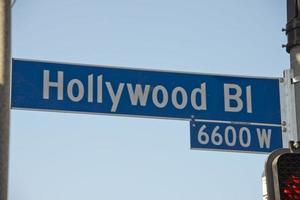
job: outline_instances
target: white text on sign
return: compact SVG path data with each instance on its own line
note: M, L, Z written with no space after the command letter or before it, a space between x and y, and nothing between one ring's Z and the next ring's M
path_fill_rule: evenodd
M228 123L212 122L190 121L191 143L191 148L196 149L206 149L246 151L269 152L282 146L281 131L281 126L260 125L256 125L243 123L238 124Z
M80 102L85 101L91 103L98 102L100 105L106 97L104 94L108 94L109 99L111 102L110 112L116 112L120 101L123 97L124 92L128 94L130 100L131 106L137 106L146 107L148 102L151 101L158 108L164 108L171 102L174 108L181 110L186 108L189 103L195 111L204 111L208 109L207 94L207 83L205 82L201 83L198 88L194 88L189 94L184 87L179 86L175 87L170 91L164 86L162 85L137 84L121 82L114 88L111 81L104 81L104 75L101 74L97 75L91 74L87 76L85 80L81 80L76 78L66 81L64 80L64 71L58 71L52 80L50 80L50 70L43 70L43 99L49 100L51 95L50 90L57 100L63 100L67 98L73 102ZM246 113L253 113L252 104L252 93L250 85L243 88L237 84L224 83L224 88L223 92L224 98L224 112L241 112L246 106ZM246 99L242 98L243 93L245 93Z

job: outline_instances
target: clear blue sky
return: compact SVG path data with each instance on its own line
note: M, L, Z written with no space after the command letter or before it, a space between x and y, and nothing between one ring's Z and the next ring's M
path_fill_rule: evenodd
M84 199L93 200L103 199L108 200L166 200L205 199L228 200L254 200L262 198L261 183L261 176L266 155L258 154L200 151L189 150L189 123L185 121L79 114L12 110L11 118L9 200L80 200ZM286 40L285 36L280 30L285 25L286 17L285 1L263 0L242 1L238 0L215 1L207 0L83 0L18 0L13 8L12 41L12 57L19 58L77 63L134 67L152 69L175 70L202 73L231 74L255 76L278 77L282 75L282 71L289 67L289 56L281 46Z

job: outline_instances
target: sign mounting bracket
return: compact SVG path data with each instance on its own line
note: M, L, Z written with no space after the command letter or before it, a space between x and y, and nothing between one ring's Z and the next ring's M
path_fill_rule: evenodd
M294 140L296 139L297 135L296 115L295 108L295 101L294 84L299 82L300 81L300 77L294 77L293 70L291 69L288 69L284 70L284 76L280 81L280 90L281 108L282 128L282 132L283 146L287 149L289 145L289 141Z

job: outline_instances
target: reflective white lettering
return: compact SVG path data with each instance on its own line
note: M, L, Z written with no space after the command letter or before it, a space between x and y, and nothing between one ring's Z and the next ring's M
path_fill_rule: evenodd
M239 85L233 84L224 84L224 97L225 111L228 112L240 112L243 108L243 103L241 99L242 91L242 90ZM235 101L236 102L236 106L232 106L231 103L231 101ZM235 90L235 94L230 94L230 90Z
M242 127L239 132L239 140L242 147L249 147L251 142L251 134L249 129L245 127ZM246 138L244 138L244 133L246 133Z
M271 129L261 129L257 128L256 130L259 142L260 148L265 148L263 147L270 148L271 137L272 131Z
M57 88L57 100L63 100L63 87L64 73L62 71L58 71L57 74L57 82L51 82L49 81L50 77L49 78L50 74L49 70L44 70L43 73L43 99L49 99L49 91L50 87L54 87Z
M234 127L230 126L226 127L225 131L224 135L225 133L225 142L228 146L232 146L231 147L236 145L236 140L237 136L236 135L236 131ZM229 141L229 133L233 134L232 135L232 139L233 140Z
M196 110L205 110L207 109L206 98L206 83L202 83L201 86L201 88L196 88L192 90L191 97L191 101L192 107ZM200 94L201 98L200 100L201 100L200 106L198 103L197 105L197 94Z
M252 97L251 90L251 86L247 86L246 89L246 94L247 102L246 100L247 106L247 111L248 113L252 113Z
M92 74L88 76L88 102L93 102L93 75Z
M116 112L119 102L124 86L124 83L120 83L118 86L118 88L116 93L114 92L110 82L105 82L107 88L111 99L112 101L111 113L112 112Z
M103 75L99 75L97 78L97 101L98 103L102 103L103 101L103 96L102 98L103 92L103 88L102 90L103 84Z
M137 105L139 101L141 106L146 106L147 101L150 88L150 85L146 85L143 91L142 86L141 84L136 84L134 90L133 89L132 84L128 83L126 83L129 95L131 102L132 105Z
M204 131L206 129L206 125L202 125L198 132L198 137L197 135L198 141L199 143L205 145L209 143L209 137L208 133Z
M84 89L83 85L81 81L77 79L72 79L68 84L67 88L67 92L68 96L70 99L71 100L75 102L78 102L83 98L84 94ZM78 89L77 96L75 96L73 92L74 92L74 86L76 85Z
M158 107L158 108L162 108L166 106L168 102L168 93L166 89L166 88L161 85L156 86L153 90L152 94L152 98L154 105ZM158 94L159 90L162 94L162 99L160 103L158 99Z
M172 102L174 106L178 109L182 109L186 107L188 99L187 94L184 88L180 87L176 87L172 92ZM180 93L182 98L181 104L178 103L177 97L178 93Z

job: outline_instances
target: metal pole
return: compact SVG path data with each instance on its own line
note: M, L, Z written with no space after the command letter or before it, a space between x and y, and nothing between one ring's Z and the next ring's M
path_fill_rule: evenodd
M298 82L295 82L294 86L295 90L295 93L296 119L297 133L294 134L294 140L296 141L300 141L300 83ZM292 48L290 52L290 64L291 68L293 71L294 77L299 77L300 77L300 46L295 46L297 47ZM296 81L297 81L297 78L293 79Z
M8 169L9 147L9 136L10 114L10 75L11 45L10 47L11 39L11 0L0 0L0 62L0 200L7 200L8 194Z
M288 40L288 42L286 46L285 46L288 53L290 53L290 66L292 71L294 75L294 79L293 77L292 82L294 84L295 92L295 101L296 121L297 131L293 136L294 141L300 141L300 0L287 0L287 22L286 27L287 28L283 29L286 33Z

